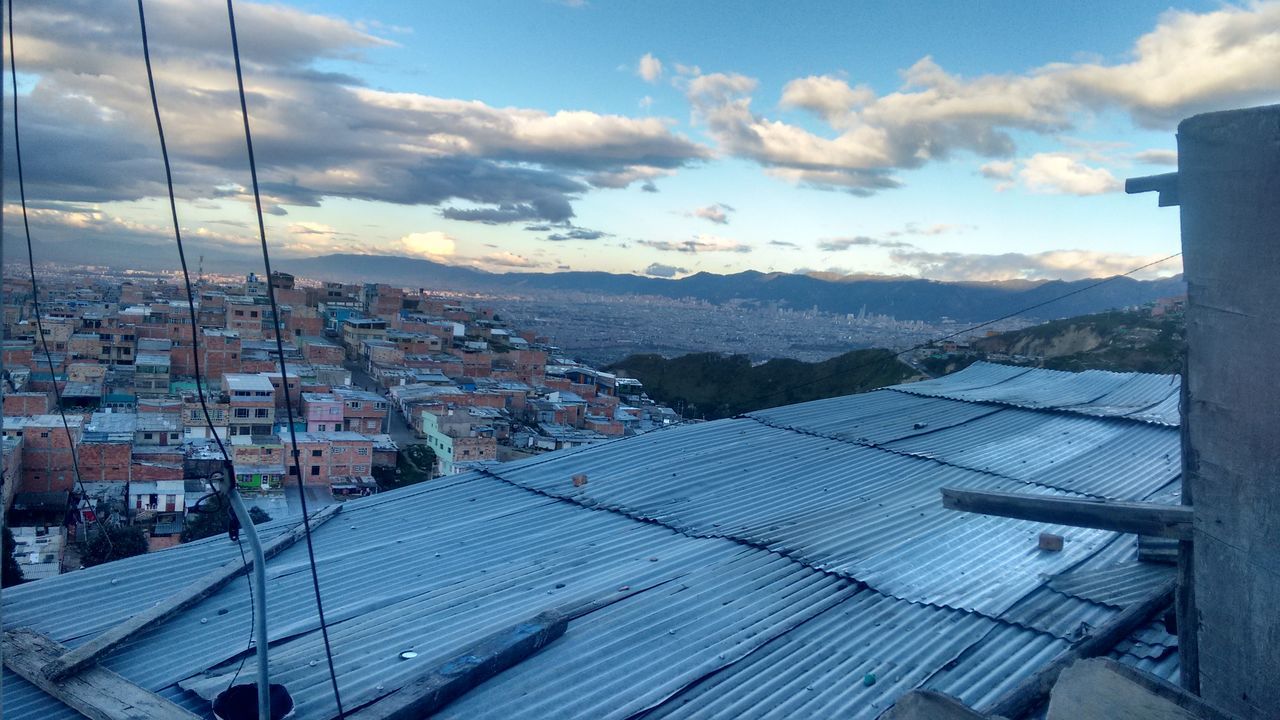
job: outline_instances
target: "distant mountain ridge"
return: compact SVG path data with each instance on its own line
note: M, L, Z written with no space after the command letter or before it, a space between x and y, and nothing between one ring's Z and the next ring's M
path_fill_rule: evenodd
M935 321L946 316L961 322L976 322L1002 316L1094 284L1097 279L1071 281L947 282L897 277L868 279L750 271L727 275L700 272L677 280L601 272L570 271L553 273L494 273L401 256L337 254L317 257L277 261L279 268L306 278L386 283L399 286L486 292L555 291L623 295L646 295L698 299L718 304L737 299L761 304L776 303L801 311L812 308L834 313L857 313L865 306L868 313L890 315L898 319ZM1026 314L1028 318L1051 319L1095 313L1114 308L1140 305L1158 298L1185 294L1185 284L1181 276L1141 282L1124 276Z

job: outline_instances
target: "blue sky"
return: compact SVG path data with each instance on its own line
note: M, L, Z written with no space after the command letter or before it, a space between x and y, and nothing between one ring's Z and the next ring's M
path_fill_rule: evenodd
M1123 178L1173 170L1176 120L1196 112L1280 101L1280 4L1181 2L984 3L390 2L363 5L310 0L276 5L237 4L255 132L269 201L269 237L282 258L337 252L409 254L497 271L605 270L663 275L747 270L906 274L945 279L1100 276L1125 270L1178 250L1177 213L1120 191ZM68 0L62 14L95 13L93 25L70 34L56 12L36 6L15 19L24 104L24 143L49 158L32 181L39 232L67 253L101 237L93 255L160 250L167 234L155 162L154 126L140 99L136 19L122 3L119 18L84 0ZM187 236L214 257L248 257L253 239L242 147L238 147L223 23L214 2L153 0L147 4L162 104L177 169ZM1176 260L1151 272L1177 272Z

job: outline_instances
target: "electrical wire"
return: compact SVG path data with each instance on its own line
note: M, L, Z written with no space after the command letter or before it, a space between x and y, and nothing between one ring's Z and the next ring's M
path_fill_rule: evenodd
M287 373L282 336L283 329L274 290L262 205L251 132L232 0L227 0L227 9L236 76L258 225L274 333L280 365L281 387L284 397L293 466L298 485L310 571L324 648L339 719L345 718L323 606L307 507L304 480L301 472L291 398L288 390Z
M221 454L224 462L224 472L230 473L229 482L235 482L233 462L212 420L206 400L199 357L200 335L196 313L194 295L185 254L177 208L170 161L159 106L150 54L143 0L137 0L141 36L149 90L165 172L173 229L182 271L192 337L192 353L197 395L205 423ZM249 589L250 633L245 652L228 688L235 684L253 643L253 630L256 612L253 601L253 585L241 538L237 535L236 540ZM219 498L221 509L227 516L230 525L232 511L228 500L215 487L213 495ZM201 498L195 505L198 511L205 498Z
M75 484L83 499L87 501L89 496L82 482L75 443L63 404L62 398L43 326L39 300L39 292L34 265L33 246L28 217L20 140L13 23L13 0L7 0L10 72L12 92L15 159L25 240L28 253L28 266L32 288L32 296L37 332L50 374L57 406L68 442ZM99 513L94 511L94 522L99 534L106 540L108 552L105 561L110 561L114 555L114 544L103 526ZM126 517L128 512L128 497L125 501Z
M918 344L901 351L893 353L890 357L895 358L923 349L933 344L973 332L977 330L1051 304L1098 287L1122 277L1130 276L1146 269L1180 256L1182 252L1178 252L1134 268L1124 273L1112 276L998 317ZM849 374L859 367L822 376L800 383L795 384L767 393L755 396L753 400L763 400ZM869 367L869 363L862 365Z

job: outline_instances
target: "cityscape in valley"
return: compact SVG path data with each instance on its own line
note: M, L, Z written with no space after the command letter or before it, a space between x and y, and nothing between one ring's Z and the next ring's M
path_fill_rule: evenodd
M707 418L712 394L739 412L785 403L785 396L765 396L737 407L719 382L740 383L737 371L779 358L820 363L871 348L909 351L896 360L854 358L874 376L858 384L820 388L804 397L824 397L954 371L979 358L1044 365L1072 345L1055 341L1037 353L1016 342L989 357L983 351L1002 330L1013 332L1033 322L1019 315L968 332L951 318L903 321L865 311L846 315L750 303L584 293L536 298L299 279L288 273L201 276L189 301L180 274L48 267L38 275L39 316L30 277L5 277L4 375L5 501L23 578L37 580L102 560L86 543L96 522L127 526L137 551L154 551L226 529L201 515L211 474L225 470L221 450L228 450L239 491L263 519L298 516L302 498L319 506L551 451L580 447ZM704 386L700 397L639 358L699 356L746 356L747 366L713 369L713 379L678 370L677 376ZM786 391L808 377L791 370L755 384L758 392ZM1162 314L1177 298L1148 303L1145 312ZM645 376L653 376L657 393L646 392ZM273 324L271 292L281 317ZM295 438L301 457L290 459Z
M1058 720L1264 720L1280 709L1280 422L1280 322L1280 0L765 2L182 0L8 2L0 14L0 711L6 720Z

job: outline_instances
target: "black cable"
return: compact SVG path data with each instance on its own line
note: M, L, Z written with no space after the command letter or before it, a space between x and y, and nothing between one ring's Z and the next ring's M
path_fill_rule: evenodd
M199 356L199 330L193 295L176 206L176 200L169 157L157 96L150 56L143 1L137 1L144 57L151 100L164 166L174 233L184 281L192 336L193 365L198 399L207 428L213 436L225 462L232 463L228 453L214 426L205 398Z
M181 265L192 333L192 351L197 395L206 426L215 441L224 461L224 472L230 473L229 482L235 482L233 462L212 421L205 396L199 357L199 328L194 303L194 295L188 269L176 206L176 199L172 177L171 166L158 101L150 55L143 0L137 0L138 12L143 50L150 95L164 166L175 239ZM236 538L249 591L250 632L245 653L231 682L232 686L238 677L253 641L253 630L256 611L253 602L253 588L246 556L238 534ZM222 512L227 513L229 526L231 522L230 501L214 488L213 496L219 498ZM198 512L205 499L210 496L204 496L195 504Z
M20 196L21 209L26 245L28 252L28 264L32 289L32 296L37 332L49 371L59 414L68 440L73 469L74 480L83 499L89 499L80 475L76 446L63 405L61 391L58 386L56 375L44 332L39 301L39 293L34 266L33 247L28 218L20 141L13 24L13 0L7 0L10 71L12 91L14 140L15 144L15 160ZM107 542L108 551L106 561L110 561L114 554L114 545L109 535L103 527L101 519L95 510L94 521L100 534ZM128 513L128 497L124 502L126 517Z
M1121 274L1112 276L1023 308L991 320L980 323L918 344L893 354L889 357L895 358L927 347L935 343L970 333L974 331L1017 316L1098 287L1122 277L1130 276L1145 269L1162 263L1181 255L1183 253L1178 252L1135 268ZM754 397L753 400L762 400L848 374L857 367L851 369L819 377L805 382L792 385Z
M281 388L285 398L285 405L294 471L297 481L311 576L321 632L339 720L345 717L341 699L327 626L325 619L306 502L306 490L299 462L299 453L293 419L292 402L288 391L287 374L283 345L281 321L275 296L264 219L252 140L234 15L233 0L227 0L227 9L241 110L266 279L281 373Z

